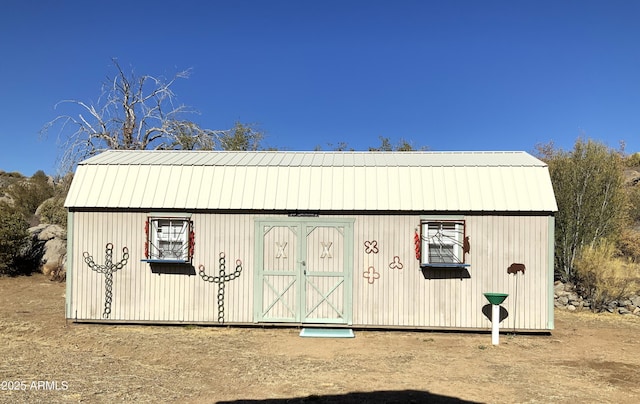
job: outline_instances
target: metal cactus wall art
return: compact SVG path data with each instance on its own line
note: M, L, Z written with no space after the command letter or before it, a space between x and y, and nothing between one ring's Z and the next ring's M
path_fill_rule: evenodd
M224 252L219 252L219 269L218 276L211 276L206 274L204 265L199 265L199 274L204 281L218 284L218 290L217 298L218 308L218 323L224 323L224 307L225 287L225 283L233 280L239 277L242 271L242 261L239 259L236 260L236 264L235 271L229 274L226 273L226 257Z
M111 307L113 295L113 273L123 268L126 264L129 258L128 248L124 247L122 251L123 252L122 259L116 263L113 262L113 243L107 243L105 253L105 262L102 266L95 263L92 256L87 252L83 253L84 260L91 270L105 275L105 301L104 305L103 318L108 319L111 313Z

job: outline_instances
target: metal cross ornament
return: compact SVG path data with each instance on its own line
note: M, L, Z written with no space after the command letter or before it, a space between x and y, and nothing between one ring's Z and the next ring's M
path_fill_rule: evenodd
M320 245L321 243L323 249L321 254L320 258L332 258L332 253L331 255L330 249L332 245L332 242L320 242Z
M287 258L286 252L285 249L287 245L287 242L280 243L276 242L277 252L275 258Z

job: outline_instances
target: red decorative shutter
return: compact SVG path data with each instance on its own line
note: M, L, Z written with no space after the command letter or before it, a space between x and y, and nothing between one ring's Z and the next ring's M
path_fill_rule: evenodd
M188 244L189 242L188 249L188 254L190 259L193 258L194 252L195 240L195 236L193 228L193 222L189 222L189 237Z
M146 259L149 259L149 230L150 222L149 224L149 219L148 217L145 223L145 240L144 251L144 255Z

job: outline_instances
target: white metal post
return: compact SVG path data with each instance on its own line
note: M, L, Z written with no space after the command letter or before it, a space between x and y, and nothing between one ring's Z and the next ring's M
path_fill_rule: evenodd
M492 304L492 344L494 345L498 345L499 343L499 335L500 309L500 305L496 304Z

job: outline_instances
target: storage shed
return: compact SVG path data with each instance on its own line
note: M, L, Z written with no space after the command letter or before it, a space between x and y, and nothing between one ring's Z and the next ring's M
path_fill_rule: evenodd
M502 306L503 329L542 331L553 329L553 282L554 214L557 209L547 165L525 152L342 152L108 151L79 164L64 206L69 210L66 317L75 321L151 323L328 325L361 328L488 329L491 325L485 292L509 293Z

